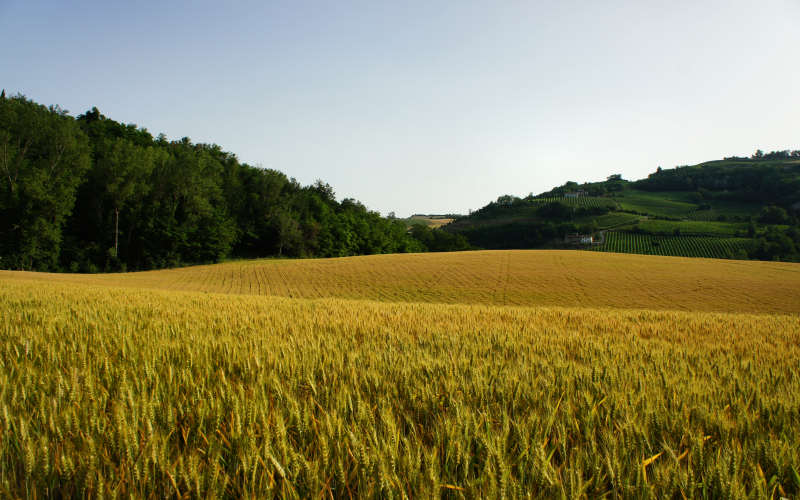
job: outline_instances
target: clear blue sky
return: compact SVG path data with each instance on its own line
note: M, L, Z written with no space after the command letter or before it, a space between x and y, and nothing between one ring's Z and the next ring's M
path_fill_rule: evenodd
M599 180L614 172L635 180L661 167L687 164L765 149L800 148L800 1L634 2L553 1L351 2L62 1L0 0L0 86L45 104L58 104L77 115L96 105L106 116L178 139L186 135L196 142L214 142L251 164L278 169L306 184L320 178L332 184L339 198L354 197L383 214L463 212L480 207L500 195L538 193L565 182Z

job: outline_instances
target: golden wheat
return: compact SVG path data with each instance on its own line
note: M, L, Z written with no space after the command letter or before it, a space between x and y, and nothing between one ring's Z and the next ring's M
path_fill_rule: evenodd
M645 310L636 302L626 309L419 303L426 291L385 293L417 303L329 298L305 299L147 289L221 286L241 294L239 280L287 285L277 293L335 294L337 286L326 282L336 271L311 273L297 286L292 280L303 273L338 262L343 296L368 287L350 280L360 259L326 261L247 262L140 275L90 277L2 274L0 287L0 494L12 497L408 498L645 497L791 497L800 494L800 322L798 314L747 314ZM475 272L454 265L473 254L457 254L432 282L436 298L473 300ZM790 308L793 298L781 302L761 288L751 291L751 304L762 309ZM367 258L365 276L389 279L393 273ZM788 266L766 266L749 271L754 284L759 274L795 272ZM453 282L468 290L460 298ZM113 280L128 281L129 286L112 286Z
M50 274L0 271L0 278L189 291L309 298L327 298L331 297L398 302L422 302L534 306L638 308L664 310L800 313L800 266L790 263L742 261L561 251L518 250L419 254L381 255L328 259L288 260L255 260L150 272L97 275Z

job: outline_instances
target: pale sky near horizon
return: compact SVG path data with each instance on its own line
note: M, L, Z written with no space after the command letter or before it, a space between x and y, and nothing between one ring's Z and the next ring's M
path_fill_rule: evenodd
M0 87L44 104L58 104L76 116L96 105L109 118L147 128L152 134L218 144L249 164L277 169L307 185L319 178L333 185L339 199L349 196L382 213L467 213L504 194L540 193L568 181L598 181L615 172L636 180L655 170L763 150L800 148L800 0L629 2L560 1L336 2L40 1L0 0Z

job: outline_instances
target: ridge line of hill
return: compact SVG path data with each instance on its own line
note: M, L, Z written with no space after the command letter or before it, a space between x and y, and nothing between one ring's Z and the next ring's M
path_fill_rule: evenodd
M800 150L765 153L758 151L750 158L734 157L671 169L659 169L644 179L629 181L616 174L600 182L584 183L568 182L549 191L524 197L505 195L466 216L459 217L442 229L452 234L464 236L471 245L484 248L577 248L598 251L715 258L800 261ZM603 230L608 232L601 244L595 240Z

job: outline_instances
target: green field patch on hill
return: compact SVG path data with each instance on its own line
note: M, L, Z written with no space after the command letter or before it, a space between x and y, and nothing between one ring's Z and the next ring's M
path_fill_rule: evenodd
M619 212L613 212L605 215L598 216L593 219L597 223L598 229L607 229L634 224L640 220L640 216L632 214Z
M734 220L738 219L745 220L758 215L764 205L757 203L751 203L739 201L715 200L702 203L709 209L701 206L695 211L690 214L686 217L692 220L718 220L721 218L727 220Z
M709 221L680 221L654 220L650 220L642 220L637 225L639 229L647 233L663 235L673 235L676 230L682 235L703 235L726 236L736 236L747 230L747 223L733 223Z
M613 197L619 204L622 210L630 211L638 213L664 217L679 218L687 217L691 214L697 211L698 207L697 203L690 201L692 193L686 192L650 192L634 190L628 190Z

